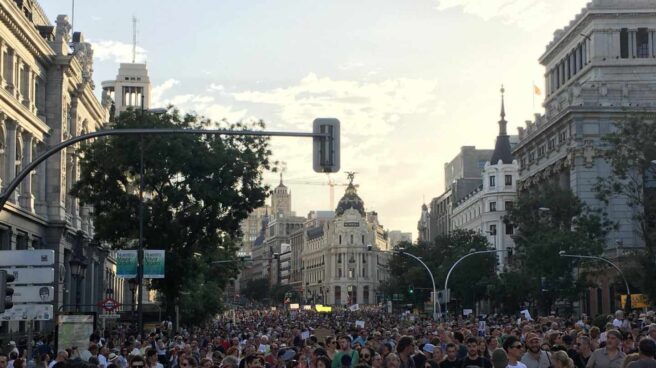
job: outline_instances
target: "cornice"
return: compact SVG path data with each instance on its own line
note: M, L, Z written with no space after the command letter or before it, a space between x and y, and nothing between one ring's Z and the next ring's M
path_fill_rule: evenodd
M55 51L48 45L47 41L43 39L33 24L29 22L19 10L13 2L9 1L0 1L0 21L5 24L15 37L38 59L45 63L51 62Z

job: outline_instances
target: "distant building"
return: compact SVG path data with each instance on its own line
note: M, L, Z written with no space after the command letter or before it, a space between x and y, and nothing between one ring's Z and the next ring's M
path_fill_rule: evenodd
M389 231L388 233L388 237L389 247L392 249L399 244L399 243L404 242L412 243L412 233L393 230L395 231Z
M430 235L430 214L427 204L422 204L420 219L418 222L417 231L418 229L418 242L430 242L432 239Z
M351 180L336 209L334 218L327 221L318 220L309 223L313 226L306 227L302 254L303 266L303 296L306 302L343 305L348 304L373 304L377 302L376 294L381 282L387 278L388 274L386 268L390 253L380 252L390 250L383 227L379 224L376 212L365 212L364 202L358 195L351 176ZM368 250L369 244L373 250Z
M281 172L280 177L280 184L272 191L271 198L272 218L275 218L287 216L292 216L296 215L292 211L292 203L291 192L283 183L283 177Z
M151 91L151 85L146 64L138 63L121 63L115 80L107 81L102 81L102 99L103 105L112 110L116 116L130 108L137 109L146 109L150 108L151 99L150 95Z
M485 163L482 175L482 184L455 204L452 213L452 229L466 229L475 231L487 237L490 243L498 250L505 250L514 246L512 236L514 232L514 225L508 221L507 216L509 211L517 199L516 184L518 176L518 164L511 152L510 138L507 133L507 123L505 119L505 110L502 87L501 117L499 123L499 130L494 149L489 161ZM503 270L507 263L507 253L498 253L499 271Z

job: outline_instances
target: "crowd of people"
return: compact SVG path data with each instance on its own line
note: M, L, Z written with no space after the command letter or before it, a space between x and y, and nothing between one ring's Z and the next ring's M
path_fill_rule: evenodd
M43 368L493 368L656 368L656 319L653 312L625 316L622 310L609 317L606 326L593 326L589 318L570 319L553 316L532 319L528 316L481 316L436 322L427 318L406 313L398 315L388 314L381 309L372 307L353 311L347 309L324 313L301 310L231 310L203 328L174 330L168 321L142 336L136 334L124 336L109 331L91 335L87 347L67 347L54 353L54 347L40 340L33 344L34 367ZM28 368L26 353L10 343L4 354L0 355L0 368Z

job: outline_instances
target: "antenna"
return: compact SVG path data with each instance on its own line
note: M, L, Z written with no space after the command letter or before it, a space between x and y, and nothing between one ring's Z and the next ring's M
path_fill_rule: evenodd
M132 55L132 63L134 64L136 60L136 55L137 31L136 29L137 25L137 19L134 15L132 19L133 25L133 36Z
M74 30L75 12L75 0L72 0L71 20L71 30Z

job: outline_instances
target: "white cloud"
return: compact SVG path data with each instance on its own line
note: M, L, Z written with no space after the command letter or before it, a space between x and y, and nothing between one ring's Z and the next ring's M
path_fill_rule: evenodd
M176 85L180 83L178 80L172 78L167 80L161 84L156 86L151 89L151 106L164 106L162 99L163 94L172 89Z
M437 0L436 10L441 11L458 7L465 13L477 16L486 21L496 18L501 19L504 23L516 25L525 29L536 29L544 26L554 20L571 18L575 14L585 5L588 0ZM560 24L555 27L562 27L567 24Z
M215 83L211 83L209 87L207 89L208 92L222 92L226 89L225 88L223 85Z
M112 61L117 63L126 62L131 62L133 50L132 44L124 43L120 41L108 40L99 40L97 41L88 41L93 45L94 55L94 59L101 61ZM145 62L147 50L137 45L136 50L136 56L135 61L139 63Z
M249 103L275 105L278 109L281 122L287 127L306 128L315 117L338 117L344 125L343 130L352 135L362 135L373 136L389 133L395 126L402 122L401 116L412 114L436 114L440 107L436 100L435 90L438 83L434 80L401 78L372 82L345 80L336 80L310 73L297 84L292 86L265 91L246 91L233 93L235 100Z

